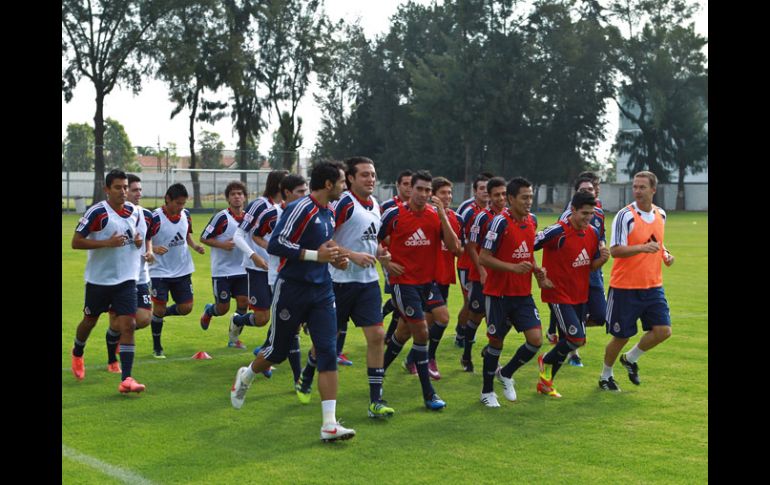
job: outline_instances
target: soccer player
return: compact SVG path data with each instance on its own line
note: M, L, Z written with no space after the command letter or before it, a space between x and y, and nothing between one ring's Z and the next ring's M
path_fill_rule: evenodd
M72 371L77 380L83 380L85 376L84 349L86 342L100 315L107 310L113 313L120 332L121 382L117 390L122 393L145 391L145 386L137 382L132 376L133 357L135 352L134 333L137 293L136 286L141 248L144 244L141 234L137 229L144 221L142 213L132 204L127 201L128 181L126 174L119 170L111 170L105 177L106 200L94 204L80 219L71 243L73 249L89 250L84 277L86 282L84 316L77 328L72 355Z
M606 319L606 300L604 292L604 285L602 272L600 268L591 272L588 303L583 308L585 314L583 318L586 327L593 326L604 326ZM594 207L594 214L589 224L599 230L599 240L602 247L606 246L605 227L605 216L603 210L598 207ZM582 192L595 196L595 187L593 179L589 177L579 177L574 184L575 193ZM552 313L550 318L548 330L546 336L550 343L555 344L558 340L556 334L557 330L556 316ZM568 355L567 359L571 366L583 367L582 360L576 348ZM572 213L571 203L559 219L566 222Z
M450 225L443 204L437 197L432 197L432 175L426 171L418 171L412 175L412 193L408 204L393 206L383 214L381 227L377 237L381 241L390 236L389 250L392 256L387 266L396 304L403 320L397 327L387 346L384 363L385 370L399 353L410 334L414 340L412 347L426 407L432 410L442 409L447 405L435 392L428 373L428 345L429 334L424 312L432 299L442 304L441 295L434 282L436 266L440 258L441 239L450 251L456 251L459 246L459 242ZM439 340L448 322L448 311L444 321L437 316L429 338ZM430 199L436 204L435 208L427 204Z
M382 399L384 371L383 365L384 353L384 335L381 310L382 302L378 273L376 269L377 256L385 252L379 248L377 237L381 224L379 204L372 195L377 178L373 160L365 157L351 157L345 161L347 166L346 175L348 189L332 205L336 221L334 239L350 262L346 269L331 268L337 312L337 355L341 355L348 319L363 330L367 345L367 371L370 393L368 416L372 418L382 418L392 416L395 411Z
M266 211L263 216L264 223L260 225L258 232L254 232L253 239L258 245L266 249L271 235L279 218L287 204L307 195L308 188L306 180L301 175L289 173L282 178L279 184L282 201ZM300 392L300 375L302 371L300 349L300 336L298 332L292 342L287 359L292 370L295 391ZM280 263L280 257L268 253L268 282L272 296L274 291L278 273L278 267ZM257 346L253 352L256 357L262 346ZM243 328L232 325L231 331L237 331ZM272 375L272 371L262 372L268 377ZM238 335L234 334L232 338ZM309 398L309 389L307 393ZM304 393L301 397L305 397Z
M236 299L236 314L246 314L248 307L248 282L246 271L242 265L243 259L241 251L236 248L233 238L244 217L244 204L247 191L246 185L240 181L232 181L226 186L224 193L229 207L218 212L213 216L200 236L200 242L211 247L211 268L214 303L205 305L205 309L200 318L200 325L203 330L207 330L213 317L227 314L229 310L231 297ZM229 346L235 346L239 339L235 338L236 342L228 341Z
M272 322L270 327L268 345L263 347L250 366L239 368L230 394L232 406L239 410L244 402L246 393L257 374L284 360L301 322L306 322L318 358L319 384L323 420L320 435L322 441L331 441L354 438L356 431L341 426L336 418L336 403L338 384L336 353L336 311L331 276L327 263L332 263L343 269L348 262L332 239L334 232L334 213L327 205L332 201L338 199L345 188L345 166L340 162L321 162L312 168L310 186L311 194L287 205L270 238L268 252L282 257L272 305Z
M487 189L487 181L494 176L487 172L482 172L476 176L473 182L473 188L474 196L460 204L457 211L462 229L461 243L466 246L470 238L470 229L477 214L488 206L489 200ZM468 280L468 276L472 263L470 256L470 252L466 250L457 262L457 271L463 298L463 305L458 315L458 320L455 328L456 332L455 346L464 349L465 335L468 319L469 305L468 296L472 286ZM473 372L473 367L466 367L464 371Z
M153 343L153 357L161 359L166 359L161 341L164 316L188 315L193 309L193 290L191 276L195 266L187 246L201 254L205 254L205 248L192 240L192 223L189 211L184 207L188 198L188 193L184 185L177 183L169 187L165 195L165 204L153 211L152 223L147 236L152 239L156 262L150 266L153 306L151 324ZM169 293L175 303L168 308L167 305Z
M488 276L485 268L480 264L478 255L489 227L489 223L506 208L506 181L500 177L493 177L486 182L486 189L489 199L489 206L477 213L470 227L469 238L466 245L466 250L469 254L471 263L467 278L470 288L468 299L468 317L465 327L464 351L460 361L461 366L465 372L472 372L474 368L471 357L472 347L475 342L475 337L477 329L486 314L486 298L483 291Z
M246 348L239 338L244 326L253 326L260 327L266 325L270 320L270 306L272 298L272 293L268 281L268 254L265 246L257 244L252 235L261 228L267 226L267 222L264 217L265 212L281 203L282 199L280 188L280 181L289 172L285 170L273 170L268 176L265 189L262 196L249 203L246 208L244 218L234 236L234 243L242 253L243 258L242 262L247 274L249 307L254 313L236 313L231 317L229 346L239 348Z
M142 196L142 188L141 179L133 174L128 174L128 189L127 200L133 204L142 215L144 220L136 229L146 244L140 249L139 266L139 271L137 279L137 309L135 318L136 330L149 326L151 319L151 303L149 285L150 281L149 270L147 264L154 262L154 257L151 240L146 237L148 228L151 226L152 212L138 205ZM116 321L115 313L109 313L110 319L110 324L106 334L106 338L108 358L108 372L115 373L121 373L121 369L116 356L118 352L120 333L120 329Z
M541 297L542 301L548 304L552 315L558 320L561 338L554 348L544 355L539 356L538 361L540 373L537 388L537 392L554 397L562 397L553 385L553 379L570 352L584 345L586 341L586 335L583 317L585 313L584 308L589 298L589 286L590 274L606 263L610 255L609 250L601 244L599 229L590 224L595 215L594 211L596 202L592 194L587 192L576 192L571 201L571 211L567 221L560 220L539 233L535 240L535 250L543 249L542 265L553 288L542 288Z
M642 329L646 332L632 349L620 357L621 364L626 368L630 381L635 385L640 385L637 361L642 355L670 337L671 333L670 313L663 287L661 261L667 266L674 264L674 257L664 246L665 211L652 203L657 185L657 178L653 172L641 171L634 176L632 188L635 201L618 212L614 221L610 249L614 262L611 272L608 296L608 327L612 337L605 350L603 370L599 382L601 390L621 391L613 377L613 365L618 355L630 338L637 333L637 318L642 320Z
M395 205L402 205L408 203L411 195L412 189L411 183L413 172L408 169L399 173L397 179L397 195L382 204L380 208L382 214ZM385 342L389 340L395 330L398 323L399 315L391 297L382 308L383 320L388 314L393 313L390 324L385 335ZM383 266L383 273L385 278L384 291L387 294L392 295L392 288L388 280L387 268ZM343 365L350 365L343 361ZM384 243L382 247L388 247Z
M541 288L549 286L544 271L537 266L533 253L537 220L529 211L533 200L532 183L521 177L515 177L507 184L506 193L509 208L494 218L486 234L479 258L488 271L484 292L487 297L487 335L489 342L482 351L483 365L483 385L480 400L487 407L500 407L494 388L495 377L502 385L505 398L512 402L517 399L513 374L536 355L542 343L541 321L531 293L531 283L533 272ZM526 339L506 365L498 370L498 363L505 338L512 326L519 332L523 332Z

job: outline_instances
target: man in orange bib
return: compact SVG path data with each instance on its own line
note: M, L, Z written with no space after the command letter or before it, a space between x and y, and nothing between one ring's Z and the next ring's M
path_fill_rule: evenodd
M635 201L618 212L613 223L610 251L615 260L611 272L607 314L608 330L612 337L605 350L604 365L598 386L603 390L619 392L620 388L614 380L612 367L618 355L630 338L637 333L637 320L641 319L643 328L646 332L631 350L620 356L620 362L628 372L629 380L636 385L640 384L637 361L643 354L671 336L670 312L663 288L661 260L667 266L674 264L674 257L664 246L664 229L666 214L664 210L652 204L653 196L656 192L657 178L652 172L642 171L635 175L633 181L633 193Z

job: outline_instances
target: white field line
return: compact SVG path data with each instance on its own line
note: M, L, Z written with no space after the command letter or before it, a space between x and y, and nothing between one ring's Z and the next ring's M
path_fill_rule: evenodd
M62 456L90 467L104 474L128 484L132 484L153 485L153 482L137 474L130 471L104 462L96 458L79 452L63 444L62 445Z

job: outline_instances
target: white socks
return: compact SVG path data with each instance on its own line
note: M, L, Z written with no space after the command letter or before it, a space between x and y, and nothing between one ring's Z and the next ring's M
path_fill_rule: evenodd
M323 419L323 425L332 424L336 424L336 400L326 400L322 401L321 400Z
M632 349L625 354L626 358L629 363L633 363L637 362L640 357L646 352L640 349L639 348L637 343Z
M601 380L606 380L610 378L608 377L613 377L613 367L611 366L607 366L607 365L603 363L603 368L601 376Z

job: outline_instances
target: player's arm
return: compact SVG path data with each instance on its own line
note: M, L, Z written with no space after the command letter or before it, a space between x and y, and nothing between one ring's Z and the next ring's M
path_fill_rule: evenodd
M205 254L205 248L194 241L192 235L193 229L191 217L189 211L185 208L183 215L187 217L188 225L188 229L186 239L187 245L197 252L201 254Z
M71 245L73 249L83 249L87 250L92 249L96 249L112 247L120 247L124 244L125 236L120 234L116 231L110 238L103 240L95 240L89 239L77 232L74 233Z
M610 253L613 258L627 258L643 253L657 253L660 249L660 245L655 241L650 241L643 244L633 245L629 245L627 240L628 234L633 228L633 215L627 209L621 214L619 213L614 223L614 228L610 244Z
M515 263L505 262L499 259L489 250L485 248L482 248L478 256L479 261L485 266L496 271L509 272L520 274L525 274L533 270L533 265L529 262Z
M610 256L610 252L608 248L602 243L604 242L598 239L594 258L591 264L591 271L595 271L599 269L608 261ZM598 234L599 230L594 228Z
M431 199L437 210L441 223L442 235L442 239L448 250L454 252L457 250L460 245L457 236L452 228L442 202L435 194Z
M477 249L479 243L478 238L480 234L481 225L485 214L484 212L479 212L473 222L469 231L470 235L465 247L472 264L475 266L477 271L479 272L481 283L484 284L486 280L487 274L486 270L481 262L479 258L479 252Z
M268 244L267 253L284 258L303 261L312 261L322 263L327 263L336 260L339 256L339 250L334 241L332 240L327 241L320 245L318 249L311 249L303 248L297 243L292 241L292 236L301 233L302 226L306 225L306 216L293 218L292 215L297 209L297 205L283 212L275 228Z
M381 219L382 223L377 235L378 241L382 244L390 244L390 235L395 228L398 220L399 209L397 205L394 205L384 212ZM382 265L389 273L395 276L400 276L404 273L405 269L401 264L392 261L390 254L386 249L385 254L389 257L380 259Z
M227 217L223 214L219 214L219 216L215 215L209 222L200 237L200 242L210 247L227 251L231 251L235 246L234 242L230 239L222 241L215 238L226 230L227 224Z

